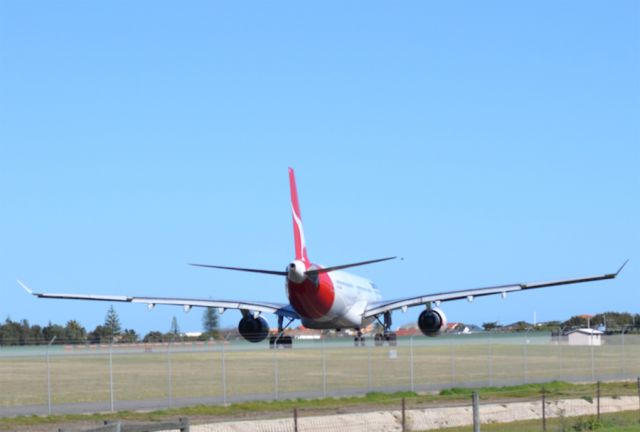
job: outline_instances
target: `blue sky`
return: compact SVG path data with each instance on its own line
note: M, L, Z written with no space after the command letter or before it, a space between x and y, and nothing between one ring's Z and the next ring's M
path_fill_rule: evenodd
M387 298L490 285L612 272L627 258L632 259L619 280L549 289L509 296L442 304L451 321L471 322L531 320L535 309L539 320L562 319L574 314L616 310L639 312L640 128L640 6L636 1L448 2L144 2L3 1L0 5L0 280L0 315L41 324L78 319L90 329L102 322L109 304L35 299L25 294L14 281L19 277L39 291L251 299L285 301L284 282L281 278L192 268L187 261L280 269L294 256L286 167L295 167L310 258L327 266L395 254L405 260L360 268L358 273L376 281ZM151 329L168 330L174 314L183 330L199 330L202 312L162 306L149 313L143 305L115 304L123 325L144 333ZM415 320L420 309L393 315L397 324ZM235 326L240 314L228 311L222 324Z

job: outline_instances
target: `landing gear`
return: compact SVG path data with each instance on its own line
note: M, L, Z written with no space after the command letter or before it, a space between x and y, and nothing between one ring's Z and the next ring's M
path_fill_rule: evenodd
M397 337L395 332L388 332L384 334L384 337L387 342L388 342L389 346L397 346Z
M374 337L374 344L376 347L383 346L384 342L384 336L383 334L377 333Z
M280 349L278 348L290 349L292 348L293 338L290 336L285 336L284 331L291 323L294 319L290 319L286 326L283 326L283 316L279 315L278 318L278 333L274 336L270 336L269 341L269 348L272 349Z
M354 338L354 346L357 347L359 346L364 347L365 345L365 340L360 329L357 330L357 334Z
M386 341L390 346L397 346L397 336L395 332L391 331L392 320L391 319L391 313L388 311L384 313L384 322L380 322L380 320L377 316L376 319L381 323L383 327L383 333L379 333L374 336L374 342L375 346L383 346Z
M270 349L277 349L282 348L287 349L291 349L292 347L293 340L291 336L283 336L277 335L269 337L269 345Z

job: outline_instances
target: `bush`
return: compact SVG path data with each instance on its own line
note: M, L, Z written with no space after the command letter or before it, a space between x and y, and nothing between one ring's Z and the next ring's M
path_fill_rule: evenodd
M598 419L594 417L589 417L591 418L583 419L579 420L576 424L573 425L573 430L578 431L590 431L598 429L602 427L601 423Z

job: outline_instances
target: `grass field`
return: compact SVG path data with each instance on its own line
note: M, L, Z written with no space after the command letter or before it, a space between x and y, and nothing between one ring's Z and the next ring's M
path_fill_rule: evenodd
M462 336L439 339L418 338L401 340L398 347L353 347L349 341L330 343L299 343L291 350L269 350L266 344L250 345L244 343L206 346L185 345L157 346L152 349L115 347L110 356L108 347L76 349L56 348L50 355L51 392L53 406L78 402L107 403L111 398L110 371L111 369L114 401L175 400L182 398L217 398L227 401L272 398L284 398L299 395L320 397L330 395L364 393L369 391L430 390L459 386L489 386L560 380L573 382L633 378L640 375L640 337L626 336L624 346L615 337L602 347L573 347L550 344L548 335L518 335L508 337ZM47 363L44 349L1 348L0 353L0 407L47 404Z
M149 422L174 420L178 417L190 417L192 424L208 424L222 421L273 418L290 418L293 407L297 408L300 416L325 416L340 413L354 413L370 411L397 411L401 405L401 398L405 399L407 410L470 404L471 389L463 388L444 389L438 393L418 394L413 392L383 393L375 392L356 397L284 400L247 402L227 405L203 405L146 412L123 412L83 415L25 416L13 418L0 418L0 430L51 430L63 426L74 429L99 425L104 420L118 419L129 422ZM601 423L594 423L594 415L574 419L569 412L566 417L548 420L548 431L590 430L590 426L599 425L598 430L611 431L626 431L637 430L640 423L640 409L630 412L621 412L613 414L603 414ZM540 401L542 387L539 383L506 387L486 387L474 389L479 393L481 401L481 412L484 404L526 401ZM545 383L547 401L570 399L590 400L595 414L596 384L573 384L561 382ZM636 382L611 382L602 384L600 390L603 397L618 397L637 394ZM483 431L541 430L541 420L504 424L482 424ZM470 427L463 428L443 429L449 431L469 431Z

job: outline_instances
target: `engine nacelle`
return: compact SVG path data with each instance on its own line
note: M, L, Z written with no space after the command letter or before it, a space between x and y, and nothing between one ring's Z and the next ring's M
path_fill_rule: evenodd
M238 330L242 337L248 341L255 343L260 342L267 338L269 331L269 325L263 317L254 318L251 316L246 316L241 319L238 326Z
M423 311L418 318L418 326L424 335L431 337L434 337L440 335L447 325L447 320L443 311L438 308L431 308Z

